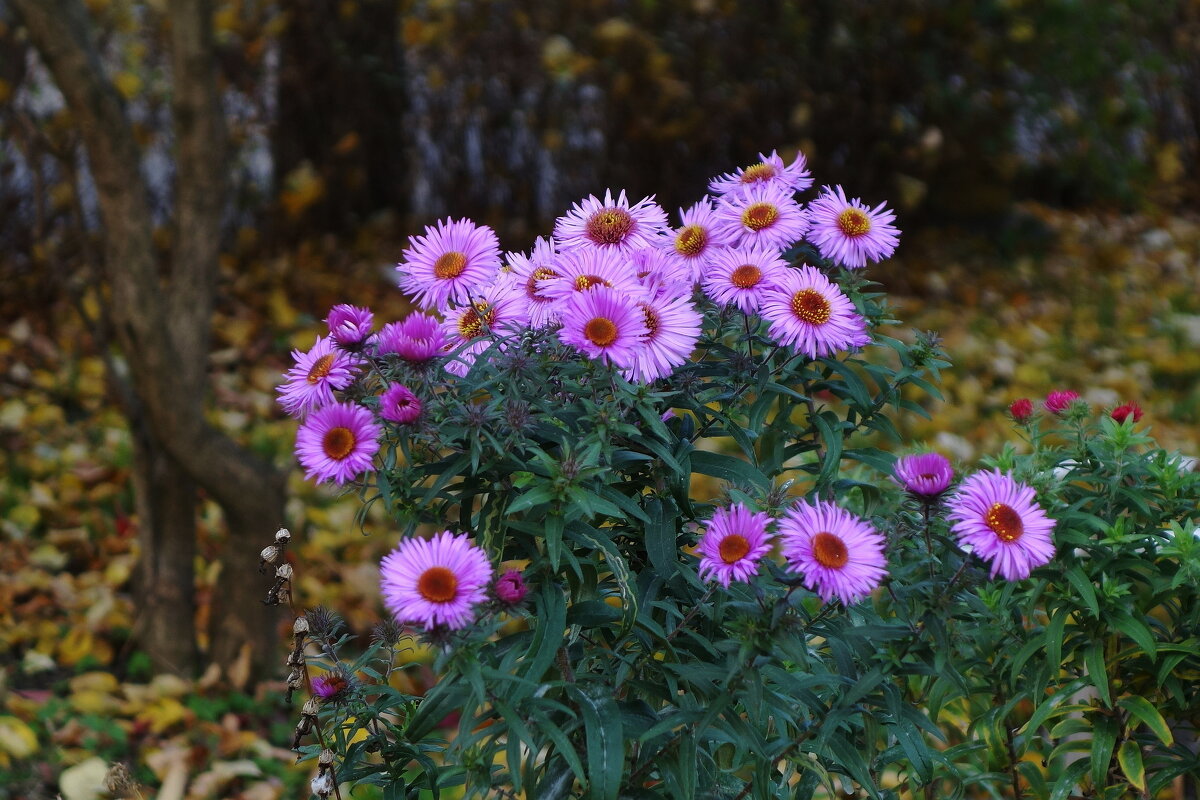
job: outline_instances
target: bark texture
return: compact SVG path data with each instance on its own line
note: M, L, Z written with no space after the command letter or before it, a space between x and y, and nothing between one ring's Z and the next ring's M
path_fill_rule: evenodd
M146 514L142 573L143 613L163 618L142 626L147 648L161 667L186 657L155 637L181 637L166 620L181 620L192 603L191 578L179 574L195 547L195 486L199 486L223 508L229 532L217 594L224 606L213 613L212 655L226 666L249 643L257 667L274 647L269 610L260 604L256 553L283 521L284 477L269 464L208 424L203 415L223 209L226 197L225 134L212 41L211 4L206 0L169 0L171 32L177 175L173 248L170 269L161 275L153 247L148 193L140 171L141 155L117 93L104 74L85 8L79 0L14 0L14 5L80 128L97 190L104 227L105 265L111 292L110 320L128 365L135 403L129 414L132 429L146 433L139 437L139 510ZM166 580L174 581L178 593L160 588Z

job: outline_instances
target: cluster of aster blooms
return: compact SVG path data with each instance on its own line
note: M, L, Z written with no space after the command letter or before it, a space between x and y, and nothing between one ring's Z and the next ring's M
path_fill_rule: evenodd
M836 598L847 605L859 601L877 588L886 574L885 539L871 524L830 502L801 500L775 522L768 514L737 504L715 511L697 546L700 576L728 588L732 581L749 581L759 572L760 560L776 547L769 530L773 527L778 536L779 552L790 570L800 575L806 586L826 601ZM951 528L963 549L991 564L991 575L1011 580L1025 579L1033 569L1049 562L1055 553L1051 533L1055 524L1037 504L1033 489L998 471L978 472L962 481L944 503ZM929 509L947 496L955 475L948 459L935 452L902 456L895 465L893 479Z
M1056 417L1066 416L1075 408L1079 408L1081 412L1086 411L1087 405L1076 391L1069 390L1051 391L1042 402L1042 409ZM1034 422L1036 410L1033 401L1028 398L1019 398L1009 405L1009 413L1013 420L1022 425ZM1112 408L1107 414L1118 423L1123 423L1129 418L1135 423L1141 421L1144 415L1143 409L1135 402L1129 402Z

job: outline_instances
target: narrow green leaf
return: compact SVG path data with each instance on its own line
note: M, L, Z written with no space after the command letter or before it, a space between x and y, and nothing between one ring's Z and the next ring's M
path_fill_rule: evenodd
M645 502L645 513L649 520L645 530L645 543L648 557L658 575L668 581L678 570L680 552L677 544L676 525L676 509L670 499L650 498Z
M1136 619L1129 612L1119 609L1112 612L1110 616L1111 623L1120 631L1131 638L1152 659L1156 658L1157 646L1153 634L1143 621Z
M1174 742L1173 733L1156 707L1142 696L1129 696L1121 698L1117 701L1119 706L1123 708L1147 726L1160 740L1165 746L1172 746Z
M770 489L770 482L762 472L748 462L734 456L695 449L690 455L692 471L721 479L736 484L755 486L765 490Z
M570 684L568 688L578 705L584 723L587 757L588 797L592 800L617 800L624 769L623 723L619 708L610 695L608 686L597 684L585 688L577 684Z
M1073 763L1063 771L1056 782L1048 800L1064 800L1070 795L1082 776L1088 771L1090 764L1090 759L1085 758Z
M822 458L821 468L817 480L818 484L825 485L837 475L840 464L843 442L840 419L832 411L824 411L811 419L818 430L825 448Z
M1106 708L1112 708L1112 701L1109 680L1105 664L1104 649L1104 641L1094 641L1084 652L1084 661L1093 684L1097 690Z
M1093 785L1103 787L1119 731L1118 725L1112 718L1100 717L1094 721L1092 736L1091 757L1091 776Z
M567 610L562 591L559 587L551 583L547 583L541 588L538 606L543 612L536 617L537 623L533 638L525 658L525 667L520 676L532 684L540 684L563 643ZM513 690L512 699L517 700L528 693L521 685Z
M1146 791L1146 779L1141 750L1140 746L1133 740L1124 741L1118 751L1118 761L1123 773L1132 785L1142 791Z
M1099 607L1094 585L1084 574L1080 566L1074 566L1066 571L1065 576L1078 593L1094 618L1099 618Z

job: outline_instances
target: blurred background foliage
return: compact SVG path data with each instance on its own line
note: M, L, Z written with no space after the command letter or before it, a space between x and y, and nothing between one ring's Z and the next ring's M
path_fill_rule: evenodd
M903 420L902 432L965 463L1012 438L1002 412L1015 397L1074 387L1101 409L1141 401L1161 443L1196 454L1200 433L1200 0L815 0L796 2L713 0L229 0L215 5L223 100L233 146L231 184L211 368L214 424L289 467L294 426L274 406L274 387L293 347L308 347L331 303L371 304L380 318L395 319L407 307L390 281L406 237L435 218L469 216L496 226L506 250L526 247L575 201L608 187L656 196L669 211L696 201L711 177L752 162L759 151L805 152L818 183L844 183L852 196L896 207L903 236L897 258L871 272L890 294L902 326L938 329L956 363L931 421ZM128 592L135 559L128 431L109 394L97 321L104 303L96 199L75 123L5 0L0 4L0 615L0 798L81 796L72 787L116 758L133 762L138 779L171 798L294 796L308 776L286 771L289 711L227 690L252 688L233 675L182 683L151 676L131 637L139 616ZM164 260L169 251L174 172L167 17L163 0L86 0L109 72L135 126ZM352 497L338 504L293 475L288 525L305 534L298 549L300 602L339 607L352 631L366 632L378 614L374 559L392 546L391 534L360 537ZM202 618L220 568L221 519L210 502L198 520L197 593Z

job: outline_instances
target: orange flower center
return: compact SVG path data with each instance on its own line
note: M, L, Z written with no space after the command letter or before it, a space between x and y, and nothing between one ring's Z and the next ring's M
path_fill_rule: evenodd
M594 344L601 347L607 347L617 340L618 328L612 320L602 317L597 317L590 320L584 328L584 336Z
M829 321L831 314L831 305L825 297L814 289L803 289L792 297L791 307L796 317L803 321L813 325L822 325Z
M525 286L526 293L530 300L537 302L547 302L547 298L538 293L538 281L559 277L558 274L546 267L537 267L531 274Z
M839 569L845 566L848 560L848 552L844 542L840 537L828 532L819 532L812 538L812 548L813 556L820 565L829 568Z
M776 176L776 171L773 165L761 162L745 168L740 178L741 182L746 184L763 181L767 180Z
M448 280L455 278L462 274L467 265L467 259L464 253L456 251L450 251L439 257L434 264L434 274L437 279Z
M837 218L836 223L840 230L848 237L856 237L864 235L871 230L871 220L861 209L850 207L841 212Z
M730 279L731 283L736 287L742 289L750 288L758 284L762 276L762 272L757 266L750 264L745 264L736 268L732 273Z
M611 288L612 284L606 280L598 276L592 275L581 275L575 278L575 288L579 291L585 291L596 286L602 286Z
M489 326L495 321L495 314L489 303L478 301L464 311L458 322L458 329L463 339L471 339L482 335L485 324Z
M677 236L674 245L677 252L681 255L691 257L698 255L704 250L708 240L707 233L700 225L691 225L682 229Z
M586 234L594 243L603 245L619 244L632 230L634 226L634 218L626 211L619 208L605 208L594 214L588 220L586 224Z
M345 458L354 450L356 443L355 433L348 428L339 426L331 428L326 432L322 442L323 450L328 457L335 460L341 460Z
M719 553L722 560L727 564L733 564L745 557L751 549L749 541L743 536L739 534L730 534L722 539L719 546Z
M648 338L652 340L659 326L659 318L656 312L652 309L650 305L643 303L641 306L643 313L645 322L648 332Z
M307 376L307 382L310 384L315 384L322 378L326 377L330 372L332 368L335 356L331 353L322 356L314 362Z
M742 221L744 226L754 231L759 231L769 227L775 223L779 214L778 208L773 204L765 202L760 202L749 205L743 212Z
M985 514L985 521L988 526L1002 542L1009 543L1016 541L1022 536L1024 531L1022 519L1018 513L1008 505L1000 503L994 503Z
M425 600L435 603L445 603L454 600L457 596L458 579L451 569L440 566L434 566L425 570L417 580L417 590Z

